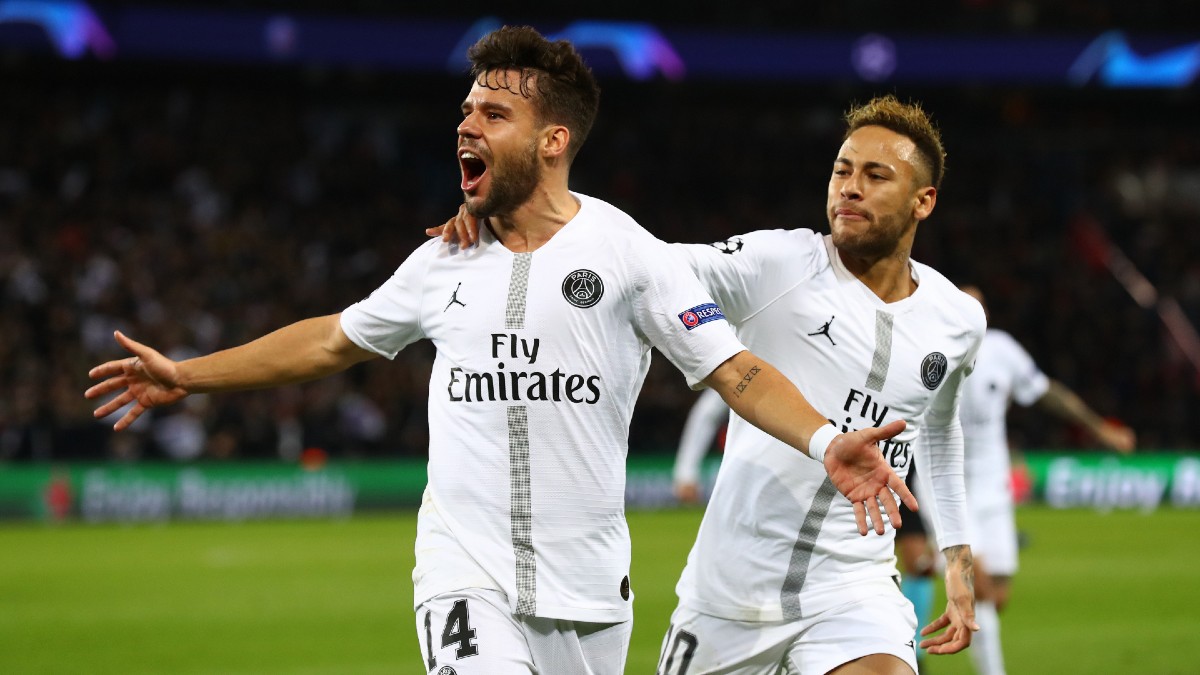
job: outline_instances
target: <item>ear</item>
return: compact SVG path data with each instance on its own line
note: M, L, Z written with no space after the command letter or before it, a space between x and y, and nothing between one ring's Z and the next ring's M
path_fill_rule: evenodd
M930 216L936 204L937 196L937 189L931 186L927 186L917 190L914 199L914 209L913 213L915 220L919 222L924 220Z
M553 160L562 157L566 157L570 139L570 132L567 127L560 125L553 125L545 128L543 132L540 150L543 157Z

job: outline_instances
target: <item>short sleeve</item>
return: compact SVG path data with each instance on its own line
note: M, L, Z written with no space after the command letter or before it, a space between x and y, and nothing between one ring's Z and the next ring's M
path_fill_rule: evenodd
M725 311L730 322L738 326L791 289L815 275L827 262L823 236L810 230L763 230L736 236L711 244L679 244L675 245L702 285Z
M1015 339L1009 338L1007 344L1005 357L1012 369L1013 378L1012 397L1019 404L1027 407L1035 403L1048 391L1050 384L1048 376L1039 369L1032 357Z
M420 324L420 303L425 272L433 255L433 245L441 242L437 239L429 241L407 258L389 279L363 300L345 309L341 316L341 327L349 339L363 349L392 359L406 346L424 337Z
M651 244L636 247L631 253L629 261L633 292L632 307L634 322L650 344L659 349L685 376L689 386L695 388L725 361L745 349L733 332L721 308L702 287L676 250L657 239L650 238Z

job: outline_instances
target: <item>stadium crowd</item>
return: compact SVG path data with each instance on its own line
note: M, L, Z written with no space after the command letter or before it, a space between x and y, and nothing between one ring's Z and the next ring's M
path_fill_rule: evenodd
M432 346L405 349L394 363L369 363L325 381L281 390L203 397L146 416L130 434L114 435L83 397L89 365L117 356L114 328L178 357L238 344L302 317L334 313L372 292L425 237L422 230L450 218L461 199L453 142L465 79L270 69L56 66L10 61L3 65L6 104L0 107L0 436L0 460L297 458L308 447L346 458L422 455L426 446L425 399ZM932 88L905 92L921 99L941 122L949 153L945 199L923 231L913 257L988 293L992 324L1012 332L1043 366L1095 406L1136 428L1142 448L1192 448L1200 433L1200 378L1152 308L1140 307L1106 270L1095 232L1106 232L1165 298L1176 299L1191 322L1200 321L1200 139L1194 133L1195 92ZM848 100L865 100L874 92L835 87L603 82L602 115L574 170L575 189L611 200L664 240L703 242L758 228L825 227L823 194L808 187L826 182L829 148L838 147L841 113ZM694 395L661 357L648 376L630 432L633 452L672 451ZM1024 447L1076 447L1086 439L1016 413L1014 439Z

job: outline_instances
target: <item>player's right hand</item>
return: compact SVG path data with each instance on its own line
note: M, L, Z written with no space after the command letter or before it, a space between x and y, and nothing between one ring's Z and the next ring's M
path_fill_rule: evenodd
M85 398L94 399L115 391L120 393L94 411L94 417L101 418L109 415L130 403L135 403L114 425L114 430L120 431L126 428L144 412L148 409L171 404L187 396L189 392L178 384L177 364L152 348L135 341L116 330L114 334L118 343L134 356L104 363L89 370L90 379L104 380L85 391Z
M443 225L425 229L427 236L436 237L440 236L443 241L447 243L465 242L464 247L477 243L480 224L480 220L467 212L466 205L462 204L455 216L448 220Z
M865 536L868 532L867 518L869 514L876 533L882 535L885 531L880 505L882 504L893 527L901 527L901 517L893 493L898 494L907 506L915 512L918 507L917 501L903 481L885 461L877 443L894 437L906 428L904 420L896 420L886 425L840 434L833 439L826 450L824 465L831 481L838 490L852 502L860 534Z

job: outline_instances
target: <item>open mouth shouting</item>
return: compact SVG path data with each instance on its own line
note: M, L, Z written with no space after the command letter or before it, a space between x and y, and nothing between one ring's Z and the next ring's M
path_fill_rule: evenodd
M480 184L488 172L488 165L482 153L465 148L459 148L458 155L462 177L461 188L466 193L473 192Z

